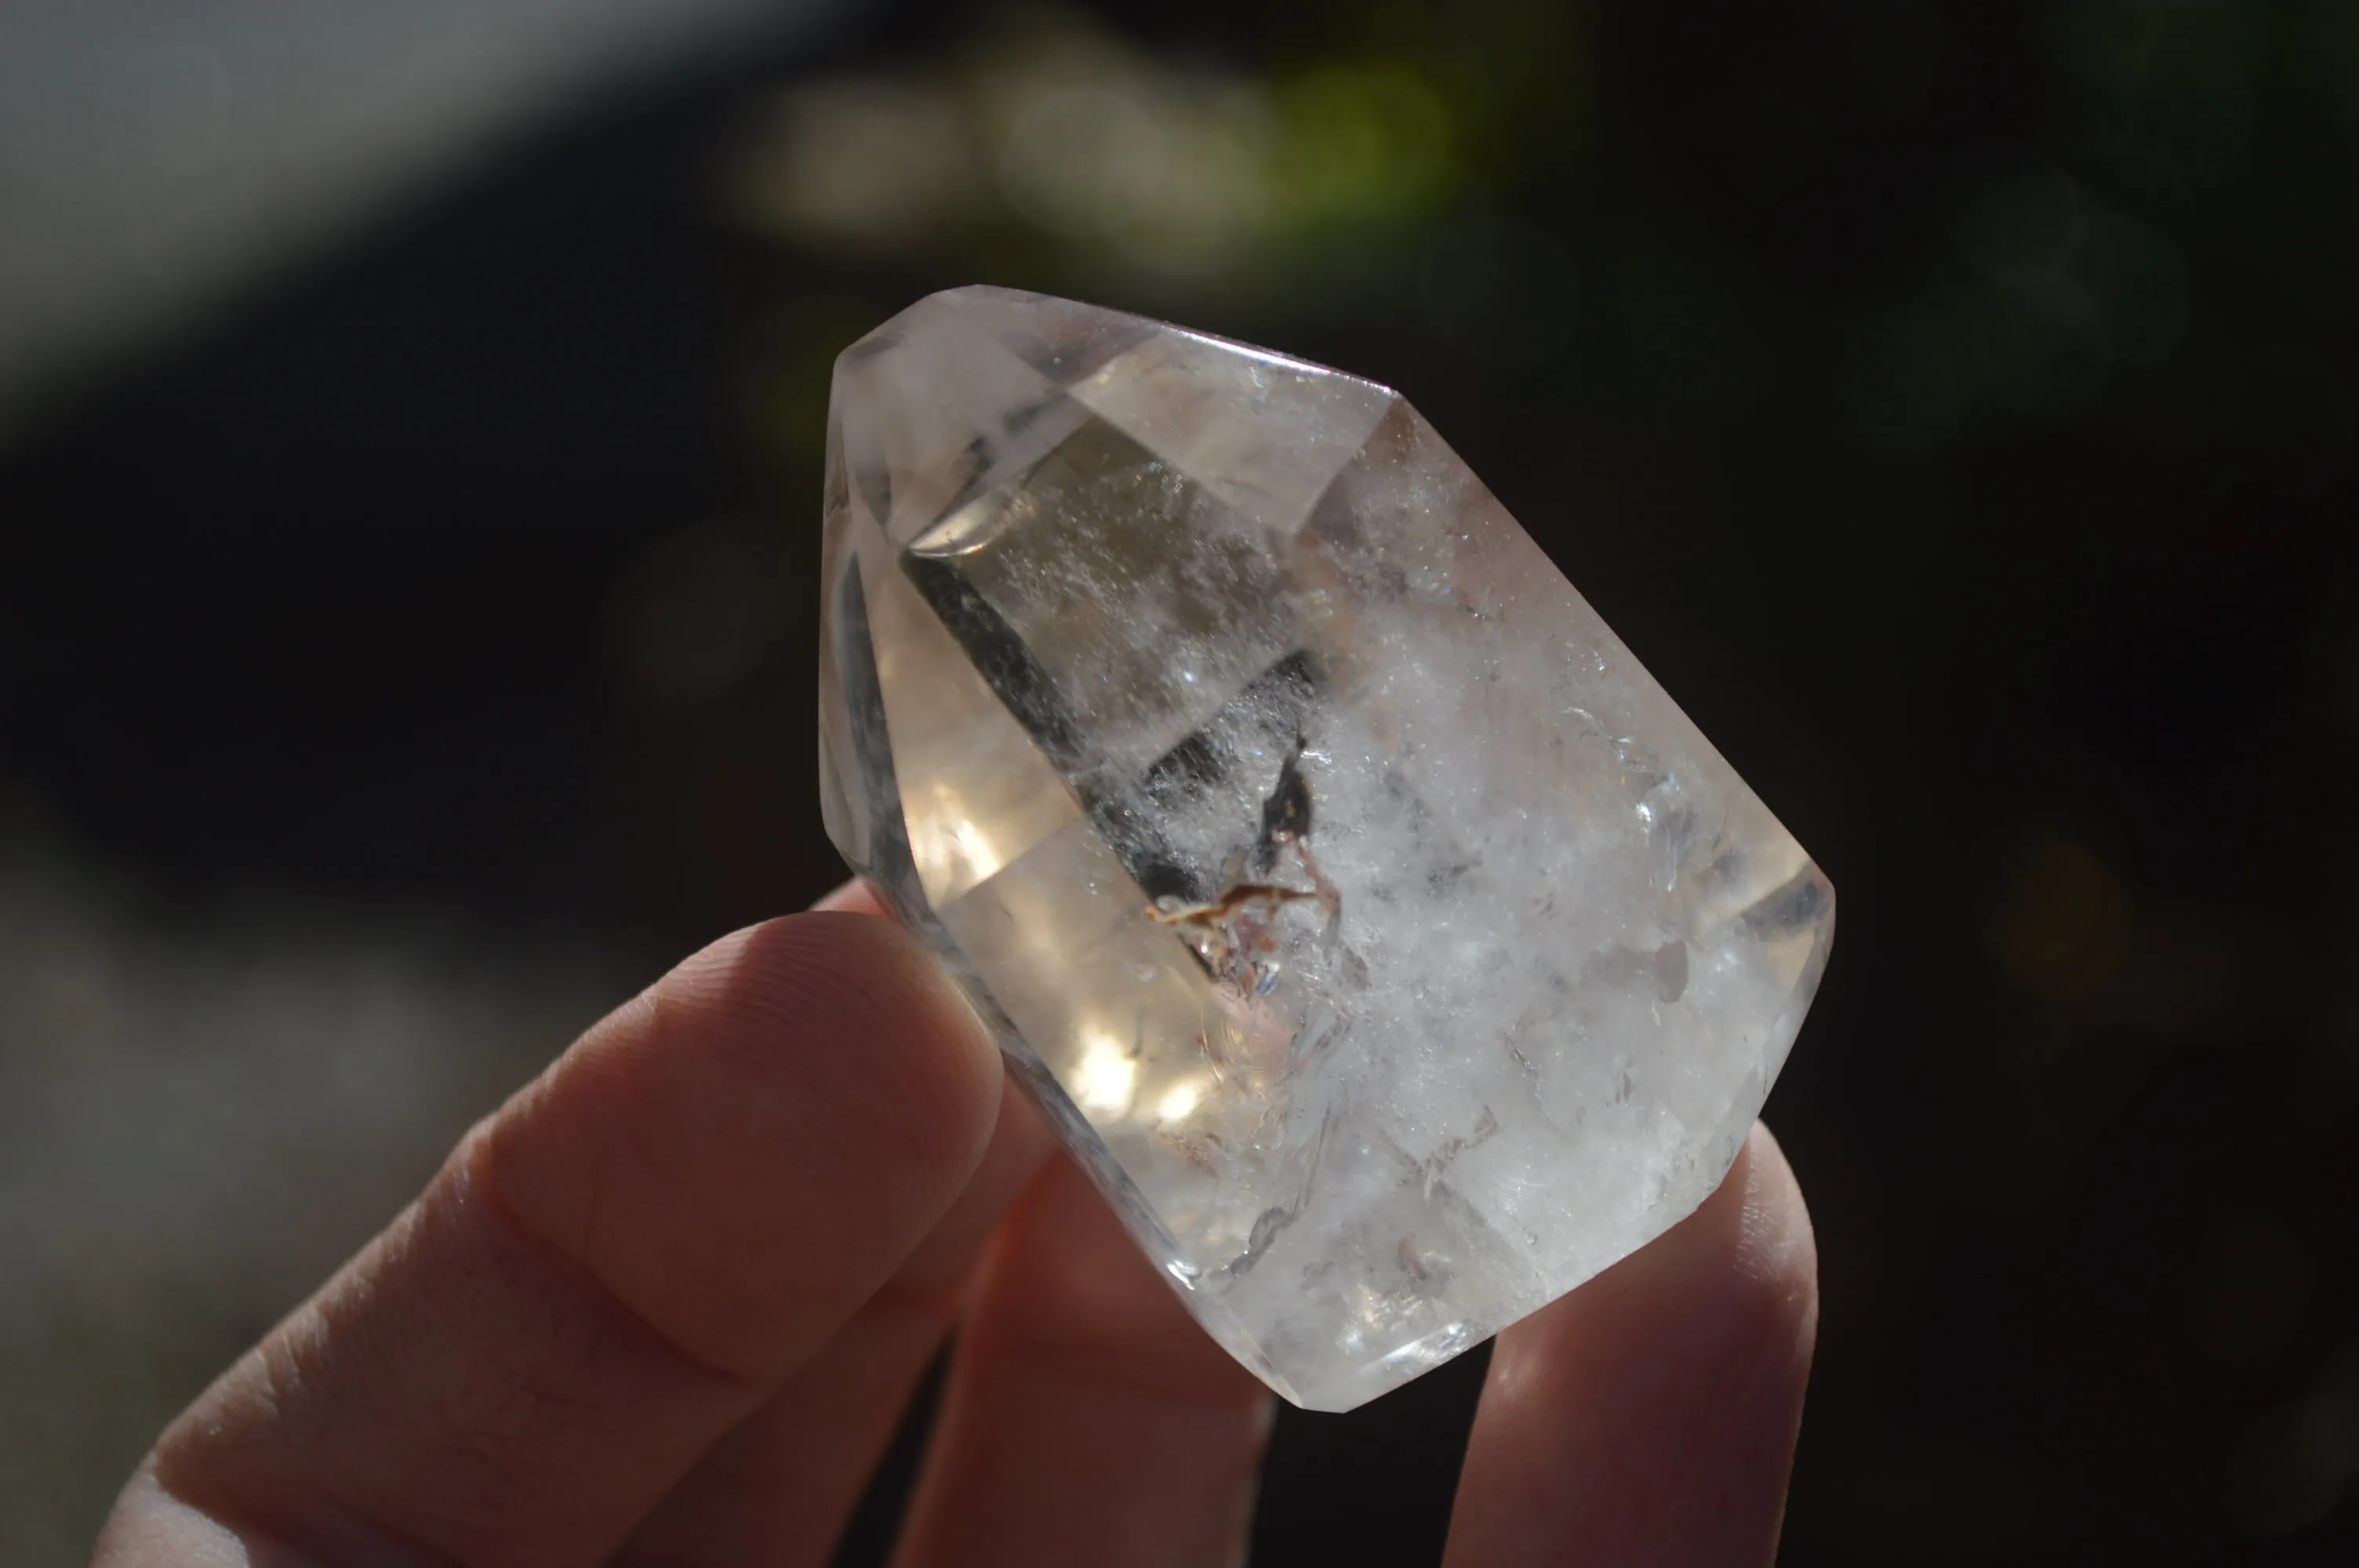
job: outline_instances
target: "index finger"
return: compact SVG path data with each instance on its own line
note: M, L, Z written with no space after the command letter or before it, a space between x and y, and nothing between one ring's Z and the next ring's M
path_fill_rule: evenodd
M585 1564L603 1558L714 1438L748 1414L884 1281L949 1206L982 1157L1001 1098L997 1054L936 965L888 921L820 912L775 921L716 943L600 1024L466 1141L412 1208L227 1374L167 1433L101 1539L99 1564L184 1561L223 1532L338 1561Z

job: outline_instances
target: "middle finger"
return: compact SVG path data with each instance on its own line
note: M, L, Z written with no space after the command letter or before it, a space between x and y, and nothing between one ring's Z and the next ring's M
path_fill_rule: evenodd
M712 1447L634 1534L616 1562L687 1565L759 1562L782 1568L826 1563L916 1386L954 1317L967 1276L1006 1208L1034 1177L1049 1149L1049 1138L1013 1076L1007 1079L993 1142L968 1187L927 1238L811 1362L777 1389L757 1411Z
M1241 1559L1271 1409L1270 1395L1201 1331L1071 1160L1056 1157L1011 1214L984 1268L951 1369L940 1422L897 1560L899 1568L1085 1563L1108 1568L1201 1568Z

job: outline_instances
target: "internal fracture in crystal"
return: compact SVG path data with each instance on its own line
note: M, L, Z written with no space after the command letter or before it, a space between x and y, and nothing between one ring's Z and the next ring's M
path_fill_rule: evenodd
M821 702L823 802L833 842L945 961L1064 1139L1209 1332L1281 1394L1311 1409L1347 1410L1452 1357L1623 1258L1695 1208L1727 1171L1799 1028L1832 937L1833 890L1805 853L1423 418L1385 387L1262 351L1066 300L977 287L928 297L845 351L837 364L829 424Z

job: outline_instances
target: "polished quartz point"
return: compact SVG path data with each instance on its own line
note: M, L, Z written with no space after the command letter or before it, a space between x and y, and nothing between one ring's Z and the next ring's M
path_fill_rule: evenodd
M836 365L828 432L820 725L826 823L836 846L947 963L1061 1135L1207 1330L1279 1393L1310 1409L1348 1410L1432 1368L1592 1277L1691 1212L1728 1171L1802 1022L1832 935L1833 890L1797 843L1424 419L1387 388L1272 353L1081 303L973 287L925 298L843 352Z

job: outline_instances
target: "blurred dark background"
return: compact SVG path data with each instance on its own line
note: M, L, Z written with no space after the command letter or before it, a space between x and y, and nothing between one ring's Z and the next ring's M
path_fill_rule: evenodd
M832 354L926 289L983 280L1078 295L1274 346L1395 384L1445 433L1832 874L1844 900L1838 954L1769 1113L1813 1203L1825 1275L1823 1333L1786 1535L1787 1562L2311 1563L2359 1562L2359 9L2339 0L1652 0L994 5L875 1L735 30L445 157L367 213L301 232L158 328L17 376L0 456L0 1557L76 1563L109 1495L162 1419L385 1216L475 1111L689 945L812 898L842 874L817 823L812 707L819 444ZM1352 1418L1282 1415L1256 1532L1258 1563L1433 1563L1483 1358L1475 1355ZM891 1511L877 1498L851 1555L875 1552Z

